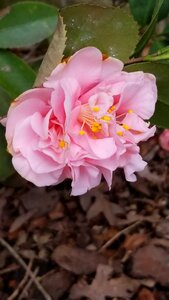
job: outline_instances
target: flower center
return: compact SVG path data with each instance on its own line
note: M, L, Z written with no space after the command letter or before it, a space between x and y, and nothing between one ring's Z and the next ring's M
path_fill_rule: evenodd
M79 133L81 135L87 134L85 133L87 132L83 129L86 127L94 133L98 133L102 131L102 128L101 119L96 117L93 113L93 112L97 112L101 109L98 108L100 107L94 106L91 111L90 105L86 104L82 106L81 109L79 117L79 120L82 121L82 125L80 130Z

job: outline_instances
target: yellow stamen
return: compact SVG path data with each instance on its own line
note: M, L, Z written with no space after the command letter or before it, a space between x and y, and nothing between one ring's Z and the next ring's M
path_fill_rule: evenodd
M133 113L133 111L134 110L130 109L129 108L128 113Z
M114 105L110 107L108 111L109 113L113 112L116 108L116 106Z
M100 125L98 122L93 122L92 126L96 127L100 127L101 123Z
M64 149L65 148L67 144L64 140L60 140L58 144L60 148Z
M98 112L100 109L98 106L94 106L92 109L94 112Z
M127 130L131 129L129 128L131 127L126 124L123 124L123 128Z
M123 136L123 132L122 131L118 131L117 133L116 131L117 135L122 136Z
M80 130L79 133L81 135L85 135L86 133L86 131L82 130Z
M93 122L92 126L91 127L92 132L95 132L96 133L101 131L102 127L102 125L97 122Z
M109 122L111 119L110 117L105 115L105 116L102 117L102 120Z

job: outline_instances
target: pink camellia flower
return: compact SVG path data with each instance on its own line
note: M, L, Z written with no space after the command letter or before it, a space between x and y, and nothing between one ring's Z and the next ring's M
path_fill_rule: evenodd
M129 73L122 71L123 65L121 61L111 57L105 59L100 51L93 47L86 47L77 52L65 62L58 65L40 88L35 88L24 93L13 102L8 113L6 123L6 136L9 151L13 157L12 161L15 168L21 176L39 186L45 186L57 184L68 178L72 179L72 195L80 195L99 184L103 175L110 188L112 180L112 173L118 167L124 168L126 179L133 182L136 178L133 172L143 170L146 164L140 156L138 143L151 137L155 131L155 127L149 128L149 123L143 120L148 120L154 112L157 95L155 79L153 75L141 72Z
M161 134L159 138L159 141L160 145L164 150L169 151L169 129L165 129Z

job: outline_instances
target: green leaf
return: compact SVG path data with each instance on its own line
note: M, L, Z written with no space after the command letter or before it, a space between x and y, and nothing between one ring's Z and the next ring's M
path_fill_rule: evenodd
M57 29L50 44L47 52L39 69L39 71L37 77L35 81L34 86L39 86L44 82L45 78L49 76L53 69L61 62L66 43L66 34L65 25L63 24L63 20L60 16L59 18L58 25L57 24Z
M10 105L11 100L9 95L4 89L0 87L0 116L4 116L7 112Z
M12 99L16 97L23 92L28 89L31 88L35 79L35 74L33 70L23 61L19 58L10 52L2 50L0 52L0 87L1 87L8 92L8 93Z
M155 0L129 0L129 3L131 11L136 21L142 26L144 26L148 24L151 20L154 8L154 4ZM161 7L158 14L158 21L164 19L162 18L166 18L169 12L169 2L168 0L164 0L164 2Z
M166 46L167 46L167 42L166 40L161 38L156 38L158 39L155 39L151 46L150 51L149 49L149 54L151 54L155 53L162 48Z
M56 27L57 22L58 10L56 7L40 2L32 1L26 1L11 5L10 7L5 9L0 18L0 48L10 48L27 47L39 42L50 36L54 31Z
M11 155L6 151L7 146L5 138L5 131L2 125L0 125L0 181L4 181L6 179L14 173L14 170L11 163Z
M156 105L156 109L154 114L152 118L150 120L151 124L154 124L158 126L159 127L164 128L168 128L169 130L169 105L163 103L159 101L158 101Z
M88 46L94 46L100 49L104 53L118 58L124 61L128 59L134 48L137 42L138 38L138 31L137 26L135 22L127 9L123 8L105 8L97 6L89 5L77 5L75 6L70 6L66 8L62 9L61 14L66 25L67 35L67 43L65 51L65 56L71 55L75 52L81 48Z
M138 43L134 52L131 57L135 57L139 55L139 54L144 48L147 43L152 35L157 21L159 11L164 1L165 0L156 0L156 4L154 10L152 18L150 23L143 35Z
M160 127L167 128L169 128L169 83L168 85L169 77L169 64L159 63L143 62L145 63L141 63L133 64L125 66L125 71L132 72L141 70L145 72L154 74L156 76L158 93L158 99L156 107L155 113L151 120L150 120L152 124L156 124Z

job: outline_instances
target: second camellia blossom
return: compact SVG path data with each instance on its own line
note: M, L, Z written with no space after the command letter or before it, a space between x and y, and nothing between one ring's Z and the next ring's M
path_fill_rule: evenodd
M124 168L126 179L133 182L136 178L133 172L143 170L146 164L140 156L138 143L151 137L155 131L155 127L149 127L148 119L153 115L157 98L157 94L155 77L151 74L140 72L129 73L122 71L123 63L117 59L109 57L104 59L101 52L95 47L87 47L74 54L69 60L58 65L43 85L43 87L33 89L24 93L13 102L9 110L6 121L6 137L9 151L13 157L12 161L15 168L21 176L39 186L44 186L57 184L68 178L72 179L72 195L80 195L99 184L103 175L107 182L109 187L111 186L113 171L119 167Z

